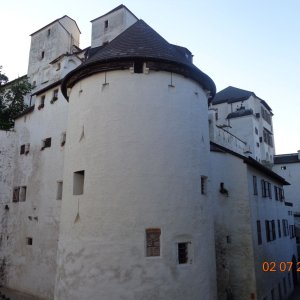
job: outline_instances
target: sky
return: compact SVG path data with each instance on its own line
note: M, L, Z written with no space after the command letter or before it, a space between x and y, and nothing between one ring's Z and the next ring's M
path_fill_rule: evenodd
M195 65L211 77L220 91L228 86L232 86L251 91L270 105L274 114L273 119L275 138L276 154L293 153L300 149L300 111L299 98L300 78L300 0L188 0L184 1L172 0L123 0L123 2L115 0L59 0L43 1L29 0L23 1L12 0L1 3L0 20L0 63L3 67L2 71L12 80L27 73L30 44L30 34L66 14L76 21L81 31L81 49L90 45L91 31L91 25L90 21L106 13L120 4L124 4L139 18L146 22L169 42L186 47L193 53Z

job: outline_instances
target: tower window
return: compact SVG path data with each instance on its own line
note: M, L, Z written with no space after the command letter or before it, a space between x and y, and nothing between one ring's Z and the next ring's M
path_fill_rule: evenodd
M64 146L66 142L66 132L63 132L61 135L61 141L60 142L61 146Z
M134 65L134 73L143 73L143 62L135 62Z
M207 177L205 176L201 176L201 193L202 195L206 195L207 193Z
M51 147L51 138L47 138L43 140L42 141L42 145L41 150L43 150L48 147Z
M147 257L160 256L160 240L161 230L158 228L153 228L149 229L146 229L146 255Z
M85 171L83 170L75 172L74 171L73 178L73 195L79 195L83 194L84 188L84 183Z
M43 50L41 54L41 59L43 59L45 55L45 52Z
M32 245L33 243L33 238L31 237L27 237L26 240L27 245Z
M107 29L108 27L108 20L105 20L104 24L104 28Z
M25 144L23 145L21 145L20 150L20 155L25 154Z
M48 29L47 32L47 36L49 37L51 33L51 29Z
M181 242L179 243L178 244L178 264L187 264L189 260L189 246L190 242Z
M27 188L26 186L23 186L21 187L20 188L19 201L21 202L25 202L26 198L26 194Z
M56 200L60 200L62 199L63 185L63 181L57 181L57 191Z
M19 202L19 199L20 187L15 187L13 191L13 202Z

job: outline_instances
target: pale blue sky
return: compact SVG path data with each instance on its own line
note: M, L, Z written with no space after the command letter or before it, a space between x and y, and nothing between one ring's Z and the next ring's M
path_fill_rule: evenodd
M277 154L295 152L300 149L300 107L299 103L300 73L300 0L188 0L184 1L158 0L147 1L137 0L115 1L87 0L81 1L61 0L43 1L29 0L23 1L12 0L1 3L0 21L1 31L0 65L11 80L26 73L27 69L30 41L30 34L56 19L66 14L75 20L81 30L81 48L90 46L91 26L91 20L107 12L120 4L124 4L139 18L144 20L169 42L187 47L194 55L194 63L214 80L218 91L230 85L255 92L257 96L265 100L272 107L274 115L273 122L274 126L276 150Z

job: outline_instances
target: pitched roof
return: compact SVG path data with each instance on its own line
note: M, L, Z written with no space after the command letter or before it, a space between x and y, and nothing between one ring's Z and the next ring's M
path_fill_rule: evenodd
M277 164L281 164L296 163L300 163L300 160L298 156L298 153L292 153L290 154L275 155L274 158L274 163Z
M75 20L66 15L63 16L57 19L46 25L38 30L31 34L29 35L32 36L37 33L41 31L51 25L55 23L56 22L58 22L62 19L66 17L67 17L73 21L74 21L75 24L78 29L79 32L81 33L81 32Z
M233 86L228 86L228 87L221 91L217 93L212 101L212 104L228 103L232 103L240 101L246 100L251 96L253 96L260 100L260 103L266 107L270 112L272 112L272 108L270 107L266 101L256 96L254 92L249 91L237 88Z
M143 20L139 20L126 30L110 42L107 46L102 48L95 54L91 58L87 60L85 64L90 64L91 62L108 60L116 58L138 57L145 58L143 57L174 61L191 65L190 61L174 46L170 44L148 25Z
M270 106L266 103L266 101L258 97L254 92L230 86L226 88L217 93L213 99L212 102L213 106L215 104L228 103L232 103L240 101L246 100L251 96L253 96L260 100L261 104L262 104L271 112L272 110Z
M94 22L96 20L112 13L123 8L124 8L128 11L138 20L138 18L124 5L122 4L118 6L107 13L105 13L105 14L98 17L90 21L90 22Z
M212 101L212 104L216 104L225 103L223 102L231 103L248 99L251 95L255 95L253 92L241 89L234 87L230 86L226 88L217 93Z
M191 61L191 57L190 52L184 51L182 47L175 46L169 43L154 30L142 20L139 20L106 45L101 47L80 66L68 74L64 80L62 87L62 90L65 96L68 82L75 74L85 69L91 69L92 66L99 65L106 63L112 64L113 63L124 61L130 62L138 60L155 62L164 63L171 65L176 65L177 69L172 72L183 74L184 76L192 78L197 81L214 96L216 88L214 83L211 78L197 68ZM70 84L72 85L81 78L78 78Z

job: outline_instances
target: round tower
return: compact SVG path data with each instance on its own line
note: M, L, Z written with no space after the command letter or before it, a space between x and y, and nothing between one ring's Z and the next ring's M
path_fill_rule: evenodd
M91 300L150 299L178 300L215 299L215 266L212 212L207 186L209 171L208 103L208 95L215 94L215 86L212 80L193 65L191 53L186 49L168 43L143 21L139 20L108 44L99 48L78 68L67 75L62 85L62 90L69 103L69 114L65 155L64 182L55 299L87 299Z

